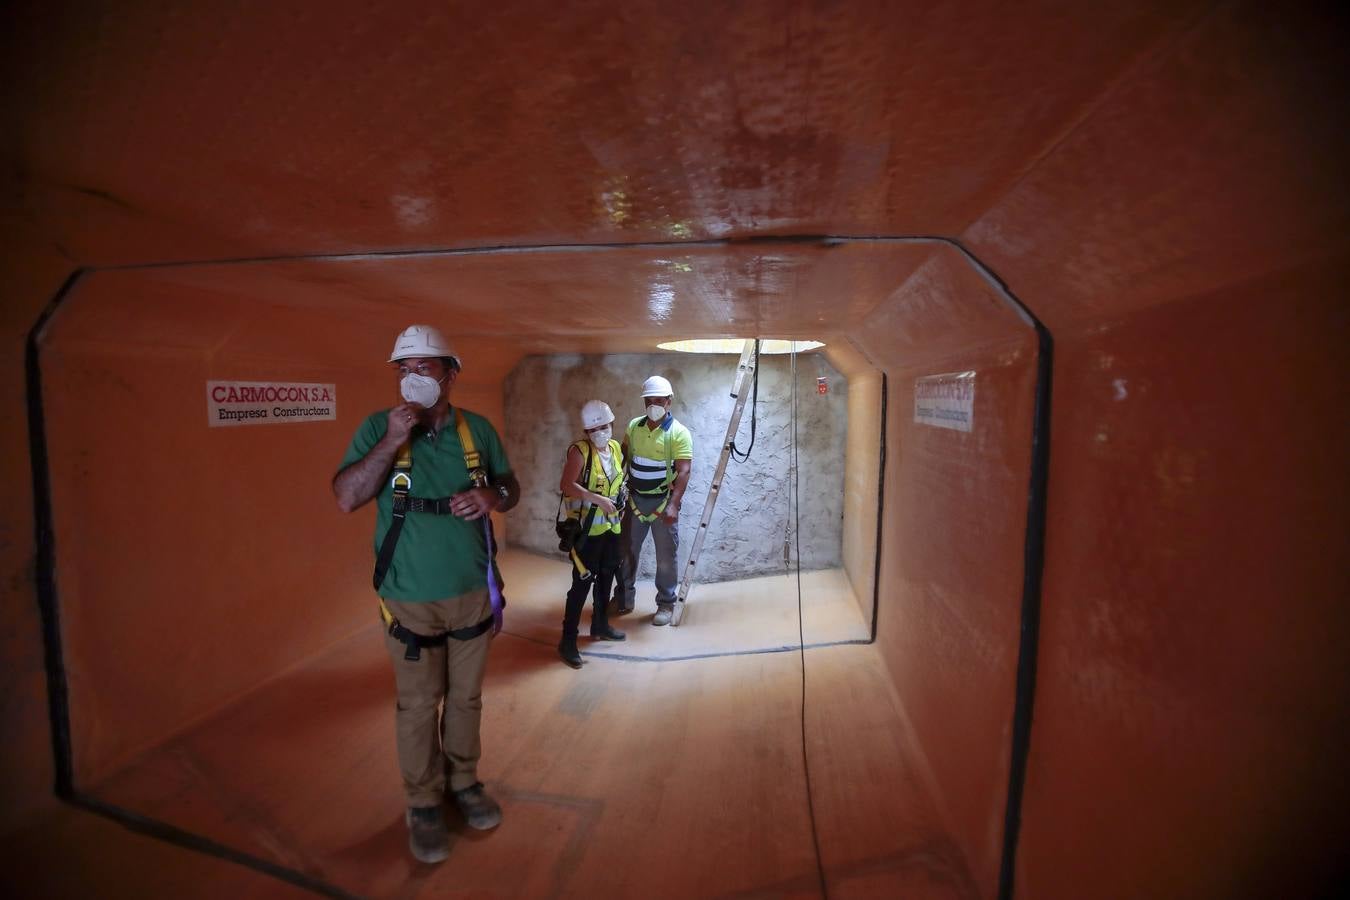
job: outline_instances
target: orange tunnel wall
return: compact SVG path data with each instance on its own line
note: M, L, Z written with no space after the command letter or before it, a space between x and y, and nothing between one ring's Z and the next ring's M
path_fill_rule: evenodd
M1056 338L1047 540L1035 704L1015 887L1018 896L1198 897L1316 895L1335 883L1349 795L1341 772L1350 696L1350 666L1331 638L1346 633L1344 550L1348 493L1344 467L1347 307L1344 288L1350 281L1350 185L1345 118L1319 108L1323 98L1348 82L1340 34L1310 5L1293 12L1248 2L1217 7L1180 35L1168 53L1144 58L1092 113L962 235L966 244L1039 314Z
M1331 884L1345 824L1344 750L1350 665L1338 647L1345 632L1345 426L1344 409L1347 259L1291 269L1068 336L1058 343L1049 520L1039 675L1025 805L1019 890L1023 896L1068 896L1083 884L1104 885L1108 896L1317 896Z
M943 871L986 897L997 890L1017 654L1036 353L1035 335L999 293L950 246L936 246L893 298L874 313L858 343L887 372L889 399L878 640L918 745L917 754L936 816L949 831L933 840ZM917 377L974 371L974 409L969 433L915 422L914 394Z
M1348 272L1345 258L1332 256L1179 303L1145 308L1104 328L1091 325L1058 334L1050 518L1040 676L1019 866L1022 889L1034 896L1068 896L1106 876L1122 893L1206 894L1326 859L1325 847L1270 838L1305 833L1307 820L1337 822L1334 751L1344 720L1345 664L1333 644L1340 611L1336 554L1344 495L1338 472L1344 425L1320 416L1341 400L1337 337L1347 325L1338 291ZM380 365L338 364L326 354L285 358L243 336L214 356L186 345L171 353L99 346L81 316L134 314L139 295L100 288L95 275L53 323L44 365L62 605L79 774L89 779L368 620L368 517L337 514L326 479L359 417L388 401ZM853 341L889 378L879 640L920 755L951 875L987 896L997 882L1017 641L1035 347L1032 334L954 249L936 247ZM338 383L337 423L213 429L198 426L205 380L267 377ZM40 801L48 758L32 583L12 580L7 602L31 632L14 646L7 724L17 739L5 774L18 809ZM967 435L913 422L913 382L921 374L976 371L975 429ZM499 383L465 381L466 401L495 417ZM33 313L63 274L55 261L46 279L35 278ZM173 515L185 501L219 509L211 520ZM167 643L157 629L177 626L205 640ZM250 321L261 334L289 320L279 312ZM143 464L145 446L171 448L152 472ZM247 638L280 631L296 635L293 645ZM89 443L88 409L100 410L97 443ZM126 493L141 497L146 516L124 507ZM1181 821L1186 841L1156 826ZM201 583L201 571L237 574ZM1227 868L1196 867L1196 854ZM16 536L30 526L10 513ZM270 648L242 659L238 647Z
M1350 257L1344 127L1309 106L1344 74L1306 62L1344 57L1320 44L1336 37L1293 11L1252 3L1219 5L1131 70L956 235L1041 317L1056 336L1049 505L1038 678L1017 871L1018 897L1301 895L1329 883L1350 804L1342 771L1350 684L1345 635L1345 344ZM106 703L127 731L76 715L81 764L96 772L244 691L320 644L368 621L369 520L336 513L326 480L359 417L387 396L360 359L379 359L390 329L355 320L318 334L324 344L296 357L268 327L302 334L297 313L236 314L237 299L201 296L186 317L223 316L226 327L187 327L173 352L104 347L80 312L172 322L175 310L100 273L54 326L47 380L58 523L62 612L76 701ZM1028 329L954 250L933 247L850 338L889 381L878 647L888 663L943 833L928 836L952 879L987 897L997 882L1017 649L1035 345ZM51 775L35 595L26 434L22 425L5 430L5 677L3 785L8 826L46 798ZM338 423L183 432L111 424L201 409L204 380L269 376L338 382ZM8 231L5 388L12 421L22 421L22 337L73 266L19 225ZM976 429L965 436L913 423L913 380L923 374L976 371ZM244 665L228 640L173 644L136 623L148 614L177 617L187 601L208 615L185 622L189 631L240 635L281 628L301 642ZM241 580L208 584L185 597L217 535L246 535L230 559ZM175 519L179 483L187 500L226 509L214 522ZM147 443L177 453L161 484L141 464ZM70 648L127 668L93 684ZM274 552L283 565L249 575L247 547ZM487 375L470 396L488 415L499 375ZM136 487L146 509L106 508L117 491ZM228 482L207 475L246 467L264 474ZM142 548L175 548L157 570ZM316 518L331 544L310 554ZM94 359L115 377L80 378Z
M1106 329L1091 327L1059 334L1041 670L1019 873L1032 895L1066 896L1110 871L1111 883L1169 895L1178 885L1198 895L1288 869L1296 858L1324 859L1316 845L1271 846L1268 829L1336 819L1329 760L1343 716L1344 669L1327 624L1343 620L1337 592L1339 424L1319 417L1339 402L1337 342L1346 325L1337 290L1347 274L1346 260L1333 258L1180 303L1144 309ZM94 315L134 315L139 295L100 288L95 274L53 323L44 365L62 605L79 774L89 779L367 621L368 517L335 512L326 479L359 417L388 401L381 367L249 351L244 338L214 356L187 345L170 353L101 346L85 331ZM988 895L996 885L1016 658L1034 363L1033 335L954 249L936 247L853 342L890 380L879 640L916 742L953 875ZM340 419L335 423L212 429L196 426L206 379L265 378L337 382ZM36 803L44 790L32 772L49 770L31 589L22 584L9 600L33 637L15 644L10 722L19 738L7 776L17 799ZM976 371L976 428L967 435L913 422L913 382L921 374ZM500 384L465 382L466 401L493 416ZM210 519L166 513L187 502L219 510ZM1196 869L1195 854L1227 862L1226 876ZM249 325L265 335L288 316L276 312ZM178 628L203 640L166 643L159 630ZM1151 826L1184 821L1184 844ZM169 448L153 469L143 464L146 447ZM248 638L280 631L295 635L294 644ZM1249 777L1278 759L1292 761L1266 778ZM129 491L153 514L138 515L123 503ZM56 264L34 297L61 281ZM91 444L90 408L104 424ZM243 660L239 646L267 648ZM236 574L201 582L200 572Z
M76 783L87 787L161 741L371 622L369 508L344 517L336 507L328 484L349 439L367 413L393 403L397 383L383 361L389 336L379 333L380 350L359 363L337 358L294 310L255 307L247 298L210 297L176 287L170 305L159 305L138 279L92 272L72 290L44 334L42 365L60 599ZM337 421L207 428L205 386L209 380L336 384ZM500 424L500 386L469 375L456 399ZM322 331L348 333L358 329L329 322Z

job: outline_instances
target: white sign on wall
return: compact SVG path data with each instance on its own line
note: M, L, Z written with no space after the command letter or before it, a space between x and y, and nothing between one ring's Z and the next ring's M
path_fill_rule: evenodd
M206 389L208 417L210 427L327 420L336 420L336 389L334 384L318 384L275 382L208 381Z
M914 422L923 424L967 432L971 431L973 420L975 381L975 371L968 371L919 377L915 382L915 401Z

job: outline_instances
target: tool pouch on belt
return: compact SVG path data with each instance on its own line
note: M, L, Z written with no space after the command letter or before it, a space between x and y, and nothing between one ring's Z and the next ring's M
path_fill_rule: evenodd
M589 535L589 531L595 517L597 506L591 505L584 520L576 518L570 518L556 522L556 529L559 539L559 552L570 553L574 548L579 549Z
M556 520L555 525L555 530L559 539L558 550L563 553L570 553L579 542L584 543L584 536L588 534L595 515L596 507L591 505L583 523L580 517L569 517ZM587 450L581 473L589 473L592 465L592 454L591 445L587 441ZM564 495L560 494L559 509L559 515L562 510Z

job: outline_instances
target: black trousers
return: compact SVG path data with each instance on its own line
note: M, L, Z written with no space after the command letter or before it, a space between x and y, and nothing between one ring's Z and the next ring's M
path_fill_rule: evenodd
M583 580L574 563L572 567L572 583L567 595L563 624L563 637L577 637L581 614L586 602L588 592L593 592L594 607L592 625L607 625L607 603L615 574L621 559L620 535L611 531L600 535L588 537L577 553L591 576Z

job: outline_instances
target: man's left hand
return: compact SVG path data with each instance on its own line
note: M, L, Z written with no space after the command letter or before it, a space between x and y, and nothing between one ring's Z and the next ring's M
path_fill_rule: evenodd
M671 502L673 503L668 503L661 517L663 522L673 525L677 522L680 510L680 504Z
M501 501L496 491L492 488L476 487L451 496L451 510L454 515L469 521L477 520L497 509Z

